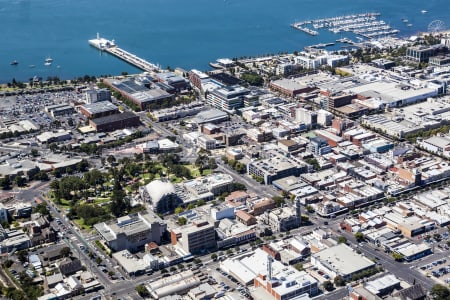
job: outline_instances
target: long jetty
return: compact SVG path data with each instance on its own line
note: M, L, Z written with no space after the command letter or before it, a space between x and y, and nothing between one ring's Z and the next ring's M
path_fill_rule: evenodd
M103 50L109 53L142 70L148 72L158 72L161 70L156 65L149 62L131 53L116 46L114 47L110 47Z
M138 68L144 71L149 72L159 72L162 70L158 66L127 51L119 47L115 44L114 40L109 40L100 37L97 32L97 37L88 41L90 45L102 51L109 53Z

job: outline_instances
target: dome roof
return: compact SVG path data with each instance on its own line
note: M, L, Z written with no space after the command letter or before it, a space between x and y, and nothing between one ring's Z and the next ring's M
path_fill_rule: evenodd
M171 182L159 180L154 180L145 186L145 188L147 192L150 197L153 204L153 206L157 206L158 203L164 196L175 193L175 188L173 184Z

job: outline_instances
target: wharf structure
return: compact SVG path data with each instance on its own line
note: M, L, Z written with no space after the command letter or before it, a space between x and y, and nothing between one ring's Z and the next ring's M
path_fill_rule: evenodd
M100 37L98 32L96 38L88 41L90 45L100 50L100 51L104 51L119 58L128 63L144 71L149 72L161 72L160 68L156 65L145 60L125 50L120 48L116 45L114 40L109 40Z

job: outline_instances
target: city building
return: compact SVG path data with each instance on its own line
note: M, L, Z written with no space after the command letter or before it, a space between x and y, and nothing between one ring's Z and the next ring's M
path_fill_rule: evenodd
M189 75L189 80L193 86L194 86L200 90L202 90L202 85L206 82L210 80L210 79L209 75L198 70L194 69L193 69L189 72L188 77Z
M176 92L181 92L181 91L190 89L189 81L187 80L183 77L178 75L173 72L162 72L160 73L155 73L155 79L159 82L170 86L174 88Z
M41 143L47 143L60 142L64 141L69 140L72 138L71 132L67 130L61 129L55 132L44 132L36 136L37 141Z
M314 154L319 156L325 154L332 152L332 150L328 143L326 139L318 136L311 138L308 147L309 151Z
M109 89L104 88L102 89L89 89L85 91L85 102L89 104L104 101L111 101L111 93Z
M299 94L305 93L309 93L316 89L315 87L306 86L300 83L299 83L293 79L281 79L270 82L269 86L272 91L277 92L285 96L293 98L297 96Z
M271 211L266 211L263 217L263 222L270 227L273 232L281 232L288 231L300 227L301 223L301 216L300 201L296 199L295 207L284 207L272 209Z
M4 205L3 203L0 203L0 224L9 223L8 216L8 210Z
M250 94L250 90L238 85L232 86L226 86L211 91L207 93L207 103L214 107L227 111L232 111L239 108L244 107L244 100L245 96Z
M205 110L200 112L194 117L190 120L186 122L191 123L197 126L207 123L214 123L212 124L218 123L229 120L229 116L226 112L216 109L208 109L210 110Z
M164 213L171 212L182 203L181 200L176 193L175 186L170 182L157 179L159 180L154 180L140 189L141 200L142 199L146 202L148 202L152 210L157 213Z
M318 292L318 281L304 271L299 271L291 266L286 266L279 261L274 260L262 249L258 248L253 252L248 252L235 257L229 258L220 263L220 268L235 278L241 283L245 285L249 285L253 284L252 295L254 299L291 299L306 293L310 296L315 296Z
M89 119L93 119L107 116L119 113L119 110L117 106L108 101L102 101L100 102L96 102L88 104L85 104L79 107L79 109L80 113L87 117Z
M217 245L218 248L226 248L231 247L257 239L256 238L256 233L255 226L248 226L241 223L235 220L231 219L221 219L216 229L217 234L218 238Z
M98 118L90 120L89 123L97 132L108 132L120 129L135 127L141 125L139 116L131 112L123 112L125 113L120 113Z
M206 136L199 136L197 140L197 145L202 149L207 150L211 150L216 148L217 141L214 139L210 138Z
M300 174L307 172L308 166L303 162L293 157L287 157L282 153L276 150L270 150L267 154L269 158L261 160L255 161L250 162L247 166L247 173L254 176L263 178L265 184L271 184L272 181L290 176L300 176Z
M307 129L315 128L318 122L318 113L315 111L308 110L304 108L297 108L295 112L295 117L296 121L306 125Z
M194 222L171 230L171 244L179 246L186 253L200 253L205 251L216 247L215 230L214 225L205 220L195 220Z
M327 273L332 279L339 275L345 280L351 280L353 274L356 274L365 270L371 269L375 267L375 263L362 255L357 253L356 251L345 244L340 244L323 250L310 256L312 265Z
M430 57L435 56L437 52L438 48L436 45L430 46L418 45L420 46L416 46L408 47L406 53L406 58L415 62L419 63L424 62L428 62Z
M147 212L140 212L140 213L124 216L110 222L104 222L93 225L94 227L99 234L102 240L111 250L115 251L128 250L132 252L138 251L141 248L147 243L154 242L160 244L162 239L166 232L168 226L155 213Z
M188 292L191 289L201 284L201 280L196 276L192 270L187 270L177 274L166 277L153 281L149 281L145 286L148 291L153 299L160 299L165 298L171 295L181 295ZM179 296L176 297L180 299Z
M148 88L143 83L131 78L123 80L109 79L105 79L103 82L118 92L123 96L138 106L140 110L145 110L151 108L158 108L164 103L169 103L173 100L173 95L158 87Z

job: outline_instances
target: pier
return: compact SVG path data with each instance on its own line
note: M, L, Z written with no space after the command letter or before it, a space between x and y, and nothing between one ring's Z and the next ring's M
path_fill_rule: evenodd
M158 66L143 59L127 51L120 48L115 44L114 40L108 40L100 37L97 32L97 37L88 41L90 45L102 51L104 51L119 58L120 59L140 69L147 72L159 72L162 70Z

